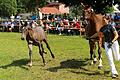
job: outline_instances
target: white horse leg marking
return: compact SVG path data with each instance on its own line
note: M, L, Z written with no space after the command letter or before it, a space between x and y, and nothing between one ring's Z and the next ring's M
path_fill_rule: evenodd
M31 68L32 64L32 44L28 44L29 51L29 55L30 61L28 64L28 66L30 66Z
M95 57L94 59L94 63L96 63L97 62L97 58Z
M99 62L98 69L101 69L103 67L102 63L102 59L100 59Z

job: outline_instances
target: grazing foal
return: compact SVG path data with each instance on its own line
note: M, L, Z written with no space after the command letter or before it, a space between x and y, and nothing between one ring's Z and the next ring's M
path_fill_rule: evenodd
M43 54L44 53L46 53L44 50L42 42L45 42L46 45L51 54L52 58L54 58L54 55L51 50L47 41L47 37L43 29L40 27L31 28L30 26L26 26L25 28L24 26L21 37L22 40L26 39L26 40L28 44L29 51L30 63L29 61L28 66L32 66L32 45L38 46L39 50L39 54L41 55L44 65L45 65L45 60Z

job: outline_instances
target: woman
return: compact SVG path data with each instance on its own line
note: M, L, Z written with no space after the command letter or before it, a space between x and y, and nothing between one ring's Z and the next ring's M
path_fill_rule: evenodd
M104 45L106 53L108 60L111 70L112 74L112 78L114 78L118 77L118 73L115 67L114 60L113 61L112 51L114 55L114 59L118 61L120 60L119 47L118 40L117 42L118 36L118 34L114 26L113 26L109 23L109 19L104 18L104 21L106 25L101 28L100 31L100 33L101 31L104 36ZM90 39L94 38L98 36L97 32L95 35L94 33L94 35L90 37Z

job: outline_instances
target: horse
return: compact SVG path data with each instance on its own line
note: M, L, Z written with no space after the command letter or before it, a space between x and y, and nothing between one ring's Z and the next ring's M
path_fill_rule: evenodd
M98 69L101 69L103 67L102 62L102 57L101 53L102 55L103 41L103 35L100 31L101 28L105 25L104 18L102 14L97 14L90 8L92 7L88 7L84 8L84 19L87 20L87 28L85 29L87 29L86 33L88 38L90 38L87 40L89 40L90 54L90 60L92 60L91 64L98 62L97 61L96 55L95 50L96 52L96 45L97 47L96 42L98 45L98 53L99 57L98 55L99 62ZM92 38L89 37L95 36L96 34L96 37Z
M39 50L39 54L41 55L43 61L44 67L45 65L45 60L43 54L44 53L46 53L46 51L44 51L43 45L42 41L43 42L47 45L46 46L50 52L53 59L54 58L55 58L54 54L53 54L47 41L47 37L45 32L44 32L43 28L39 27L31 28L31 26L27 26L25 27L24 27L22 31L21 38L22 40L26 39L28 45L29 53L29 60L31 61L28 62L28 66L30 66L31 68L32 64L32 47L33 45L38 46Z

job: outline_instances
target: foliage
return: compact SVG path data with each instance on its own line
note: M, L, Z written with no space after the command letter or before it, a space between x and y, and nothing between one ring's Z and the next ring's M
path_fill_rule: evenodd
M6 16L7 17L12 15L13 13L15 15L16 13L25 12L29 12L34 11L37 9L35 8L42 7L46 4L46 0L0 0L0 15L2 16Z
M79 5L81 5L81 3L89 5L91 5L93 8L97 13L101 13L104 12L104 8L107 6L113 7L112 6L112 5L119 4L120 2L120 0L58 0L58 1L66 4L66 6Z
M82 6L80 5L73 5L75 6L71 6L70 9L70 15L73 16L80 17L78 16L82 15Z
M18 12L23 12L21 11L25 9L25 11L29 12L34 11L37 9L35 8L42 7L46 4L46 0L19 0L17 1L18 5L18 9L21 10Z
M16 13L17 9L16 10L17 6L16 0L0 0L0 15L5 16L11 16L11 15Z
M104 9L105 13L110 13L114 11L114 8L112 7L106 6Z
M25 12L26 11L27 13L28 10L26 6L26 3L27 5L29 0L17 0L17 9L18 13L21 12Z

